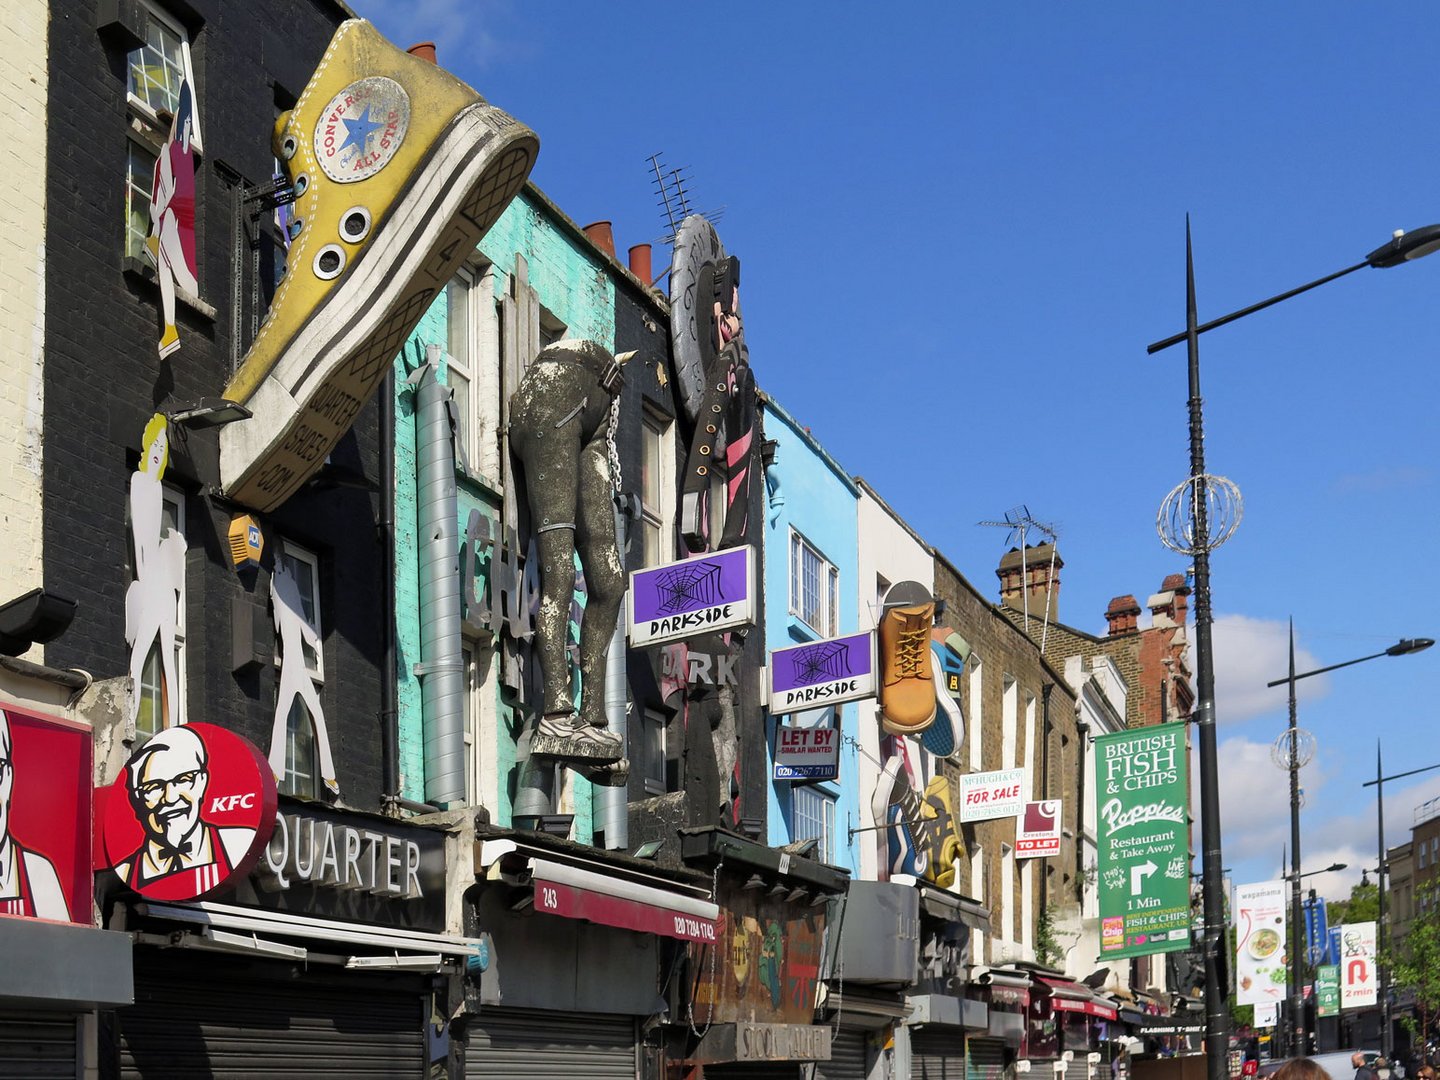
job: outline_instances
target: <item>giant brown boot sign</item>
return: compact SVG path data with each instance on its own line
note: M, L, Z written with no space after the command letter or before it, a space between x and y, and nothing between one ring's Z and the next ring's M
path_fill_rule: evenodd
M524 467L528 503L540 561L541 600L536 623L536 646L544 676L543 711L530 745L530 753L593 766L619 761L624 753L621 737L609 730L603 699L607 653L625 590L625 579L616 541L609 446L622 380L621 365L632 353L616 358L595 342L567 340L545 347L527 370L511 401L510 444ZM587 599L580 635L581 703L576 713L566 644L577 554L585 576Z

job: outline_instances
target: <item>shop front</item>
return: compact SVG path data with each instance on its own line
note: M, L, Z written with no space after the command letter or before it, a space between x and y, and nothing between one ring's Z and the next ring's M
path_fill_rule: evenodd
M992 968L982 973L970 986L968 994L987 1007L985 1030L971 1036L967 1041L966 1056L971 1080L999 1080L1009 1063L1026 1059L1027 1021L1031 999L1031 981L1028 975L1015 971L1005 971Z
M870 1033L888 995L870 993L868 1007L855 1013L870 1019L858 1025L816 1021L822 986L831 974L826 950L830 913L849 885L847 873L788 851L773 849L716 828L682 830L682 856L688 865L710 872L718 903L717 940L689 942L672 986L669 1023L665 1029L666 1077L678 1080L798 1080L803 1075L828 1076L827 1067L853 1070L870 1056ZM844 1056L837 1062L834 1052L836 1030L843 1031ZM849 1077L841 1070L834 1079Z
M147 883L130 875L128 883L162 898L111 882L118 918L134 936L135 1004L116 1011L110 1040L117 1076L269 1074L350 1077L423 1077L449 1057L448 1016L464 970L484 959L484 942L447 933L446 898L447 833L443 830L282 797L273 816L273 828L251 867L196 898L170 897L160 881Z
M986 1002L969 993L970 951L974 931L990 933L989 913L974 901L927 884L917 884L915 890L919 903L920 953L915 985L907 1001L911 1010L905 1021L912 1078L919 1080L949 1080L966 1076L972 1043L980 1043L975 1052L988 1061L992 1056L984 1043L989 1034L990 1009Z
M133 992L132 953L127 936L95 927L91 862L92 794L92 740L89 725L6 704L0 708L0 958L0 1062L8 1075L82 1076L85 1027L94 1023L94 1010L130 1004Z
M567 1080L631 1080L647 1069L659 1070L659 1041L645 1039L667 1012L661 986L691 942L708 947L719 940L718 907L710 900L710 878L690 871L667 871L646 860L588 847L539 832L519 832L487 830L476 844L475 865L479 881L469 897L470 916L491 943L491 959L485 970L469 980L464 1016L465 1076L487 1080L507 1080L527 1074L563 1077Z

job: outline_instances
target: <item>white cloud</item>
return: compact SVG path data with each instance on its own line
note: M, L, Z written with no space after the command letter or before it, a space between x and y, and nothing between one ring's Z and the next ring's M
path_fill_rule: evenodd
M1332 483L1332 492L1336 494L1370 493L1422 487L1431 483L1436 476L1433 470L1417 466L1398 466L1376 469L1369 472L1341 474Z
M1242 615L1226 615L1215 618L1212 630L1216 695L1216 719L1221 724L1236 722L1275 712L1284 713L1287 706L1286 686L1266 687L1268 682L1284 677L1288 671L1288 624L1284 621L1263 619ZM1320 700L1329 691L1328 676L1322 675L1296 682L1297 699L1303 701ZM1296 671L1312 670L1323 665L1296 641Z
M499 56L507 46L498 29L513 14L510 0L367 0L364 13L388 37L403 49L424 39L437 42L439 64L453 69L459 66L461 57L476 68L483 68Z

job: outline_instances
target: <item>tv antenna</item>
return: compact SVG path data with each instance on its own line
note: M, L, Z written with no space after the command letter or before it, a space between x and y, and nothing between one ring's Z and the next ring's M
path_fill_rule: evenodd
M1048 632L1051 599L1053 595L1053 579L1058 533L1055 525L1042 522L1034 518L1025 504L1019 504L1006 512L1002 520L981 520L977 525L1007 529L1006 547L1019 548L1021 560L1021 578L1022 606L1027 636L1030 628L1028 567L1027 562L1027 536L1031 530L1038 532L1051 543L1049 575L1046 593L1046 604L1042 627L1041 653L1043 653Z
M685 218L697 212L691 208L688 185L692 180L688 166L672 168L663 161L663 152L657 152L647 159L654 174L654 186L658 204L662 209L668 230L666 235L657 239L656 243L673 244L680 227ZM699 214L713 225L723 217L726 207L722 206Z

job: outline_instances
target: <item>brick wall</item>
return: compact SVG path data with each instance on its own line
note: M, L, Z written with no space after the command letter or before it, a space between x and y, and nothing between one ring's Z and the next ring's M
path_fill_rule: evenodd
M97 34L94 3L66 0L52 6L49 53L66 59L51 72L47 196L44 524L45 585L80 601L76 622L46 657L54 665L84 667L101 680L121 676L128 668L124 629L124 592L129 579L126 493L144 425L151 413L221 392L230 370L234 194L225 179L226 168L255 182L272 173L271 131L279 102L298 96L344 12L323 0L299 4L270 0L237 5L200 0L174 12L190 34L205 155L197 162L197 251L200 298L212 311L179 304L180 352L158 360L158 289L124 262L124 184L127 149L124 49ZM269 750L276 673L269 662L238 676L231 673L231 605L250 605L269 649L268 564L279 536L303 543L320 557L326 683L323 700L343 796L351 806L377 807L381 784L378 668L381 571L374 496L354 488L303 491L267 520L267 567L242 577L230 568L225 543L230 508L210 494L219 479L215 433L173 434L168 480L183 490L187 520L187 674L189 719L229 725ZM376 406L371 402L331 458L377 478Z

